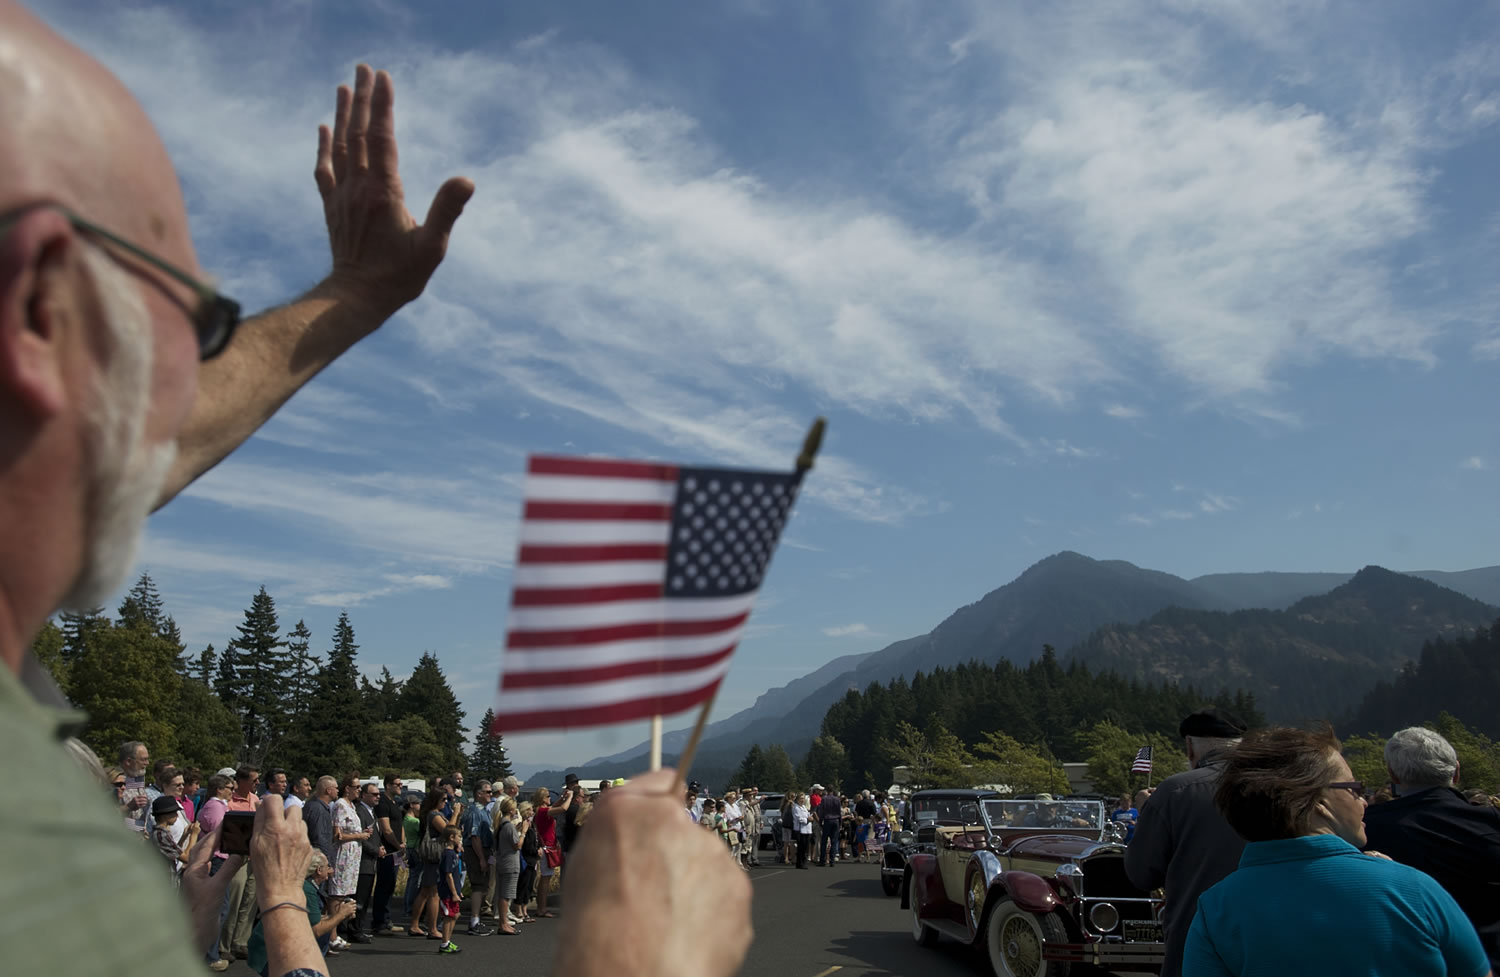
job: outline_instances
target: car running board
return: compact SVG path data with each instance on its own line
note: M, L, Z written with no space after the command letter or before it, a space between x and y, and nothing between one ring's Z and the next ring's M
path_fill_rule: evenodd
M942 936L963 943L970 942L967 927L947 919L924 919L923 923L936 931Z

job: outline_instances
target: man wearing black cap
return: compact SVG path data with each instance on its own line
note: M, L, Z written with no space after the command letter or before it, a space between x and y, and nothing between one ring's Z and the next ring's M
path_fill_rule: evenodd
M1181 973L1184 945L1201 894L1237 869L1244 842L1217 810L1213 799L1228 757L1246 730L1246 724L1228 711L1212 706L1189 715L1179 724L1191 769L1164 779L1140 811L1135 834L1125 854L1126 872L1133 884L1146 891L1164 886L1167 896L1162 915L1166 947L1161 977L1178 977Z

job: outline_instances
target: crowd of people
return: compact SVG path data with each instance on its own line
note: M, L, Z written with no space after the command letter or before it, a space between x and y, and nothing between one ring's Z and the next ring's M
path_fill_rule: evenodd
M800 869L809 868L809 857L815 854L819 867L829 867L839 861L879 862L884 846L900 828L905 803L884 793L867 790L848 796L814 783L807 792L790 792L768 798L776 801L774 818L769 817L763 802L768 799L755 786L731 788L716 800L696 781L687 786L685 798L686 812L691 821L713 834L725 847L734 863L744 870L761 865L760 852L767 847L775 851L777 864L793 864Z
M256 811L262 803L298 808L315 854L305 881L307 909L322 954L333 957L352 943L372 944L379 935L434 940L438 954L459 953L454 931L466 915L468 936L517 935L523 925L557 916L548 903L560 880L565 861L601 795L624 781L603 781L591 792L571 773L557 801L546 787L523 794L517 777L477 781L470 796L464 793L464 772L456 770L424 792L409 791L398 775L364 781L356 771L342 776L290 776L279 767L262 774L253 764L221 769L204 780L197 770L180 770L165 758L152 763L147 745L134 740L120 745L118 765L101 773L126 829L146 838L163 859L167 878L177 885L197 840L214 836L228 811ZM217 939L204 954L211 971L224 971L232 959L245 959L259 972L266 968L264 944L255 926L255 877L250 864L240 864L224 891ZM230 858L226 852L215 851L209 857L209 875L217 874ZM396 926L393 902L399 891L406 926ZM733 847L754 857L754 846L738 836ZM745 794L746 822L753 817L753 789ZM704 824L714 824L713 801L700 813ZM733 791L728 795L737 824L742 816ZM726 837L731 833L722 817L717 822ZM733 833L753 838L743 826Z

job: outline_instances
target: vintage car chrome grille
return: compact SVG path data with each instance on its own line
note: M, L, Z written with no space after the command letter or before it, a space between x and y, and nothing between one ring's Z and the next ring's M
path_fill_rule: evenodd
M1125 873L1123 855L1113 852L1086 857L1083 861L1084 881L1084 897L1087 902L1108 901L1118 910L1122 919L1148 921L1154 919L1148 893L1144 892L1133 885Z

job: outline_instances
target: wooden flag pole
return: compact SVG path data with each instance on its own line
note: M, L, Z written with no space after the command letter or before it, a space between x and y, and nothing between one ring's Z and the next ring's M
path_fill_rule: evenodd
M687 776L717 696L718 687L703 704L691 735L676 763L677 776L673 793L680 794L684 788ZM826 419L818 416L813 423L804 441L804 445L796 460L795 467L800 477L812 468L826 429ZM653 756L659 760L659 740L653 738ZM659 764L653 766L652 770L659 769ZM653 725L653 733L659 726Z
M651 717L650 735L649 769L653 772L661 769L662 761L663 718L659 713Z

